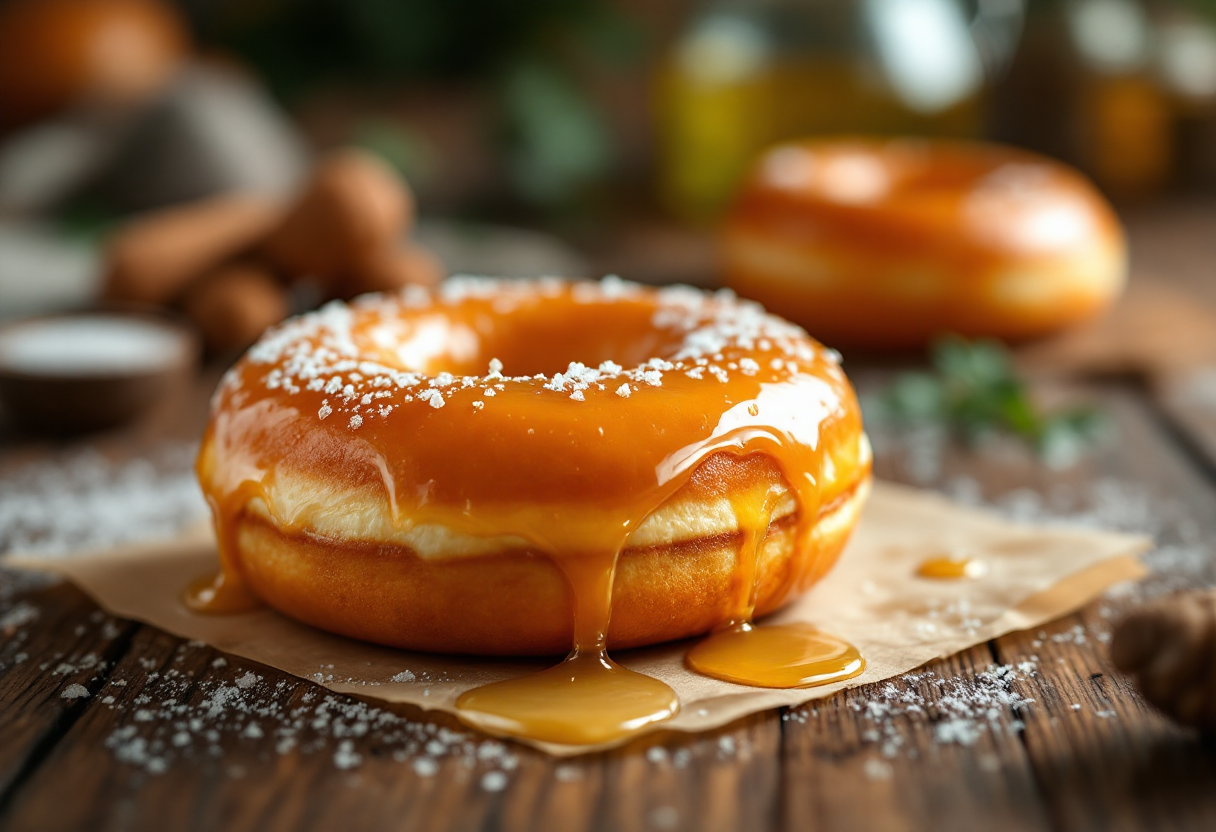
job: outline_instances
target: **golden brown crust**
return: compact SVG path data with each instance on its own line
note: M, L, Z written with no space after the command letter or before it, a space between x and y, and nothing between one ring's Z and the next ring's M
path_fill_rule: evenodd
M904 140L842 139L783 144L764 155L744 185L723 229L724 278L733 290L800 324L830 344L888 348L917 346L942 332L1013 339L1036 337L1092 317L1116 298L1125 280L1126 256L1123 234L1112 208L1091 183L1073 169L1035 154L994 145Z
M546 557L524 549L487 556L431 562L400 546L351 545L303 534L286 534L264 519L247 515L238 522L238 539L244 576L256 593L271 606L299 620L336 633L401 648L439 652L496 655L541 655L565 653L571 645L571 595L560 572ZM618 563L609 632L609 648L626 648L703 634L729 616L741 534L733 533L672 545L624 550ZM810 547L795 547L793 516L771 525L759 561L757 616L776 610L796 594L790 573L819 577L834 563L852 532L869 487L868 476L821 512Z
M861 503L871 463L855 395L834 354L796 328L726 294L708 295L685 288L654 290L626 283L507 282L469 278L449 281L435 291L417 290L329 306L272 332L228 375L217 396L198 462L200 481L215 511L222 577L199 602L201 610L258 597L284 613L331 631L400 647L466 653L543 654L598 646L603 633L618 647L682 638L749 615L755 587L761 615L822 577L836 557ZM776 519L753 584L754 544ZM580 356L562 368L553 353ZM611 569L622 551L615 586Z

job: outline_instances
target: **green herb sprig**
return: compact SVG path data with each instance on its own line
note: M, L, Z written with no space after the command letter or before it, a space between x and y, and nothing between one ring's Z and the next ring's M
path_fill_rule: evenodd
M1106 431L1106 420L1101 412L1091 407L1076 407L1045 413L1034 403L1025 383L1017 374L1008 351L998 342L986 340L969 341L952 335L935 341L930 353L932 372L902 373L888 388L865 402L867 417L880 422L942 425L972 444L993 433L1002 432L1025 439L1053 468L1071 464Z

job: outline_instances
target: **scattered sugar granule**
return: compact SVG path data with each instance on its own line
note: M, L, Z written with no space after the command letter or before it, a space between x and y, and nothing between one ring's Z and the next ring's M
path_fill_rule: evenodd
M404 670L392 676L390 681L400 683L413 682L416 678L415 674L409 670Z
M252 687L262 678L251 671L248 671L238 678L235 681L236 686L244 690Z
M857 696L849 705L873 725L862 732L863 742L880 743L882 755L888 758L895 757L903 748L905 740L899 729L900 717L929 715L935 720L932 724L934 741L939 744L973 745L986 733L1005 726L1010 731L1021 731L1022 721L1010 717L1032 704L1033 700L1018 695L1010 688L1013 682L1038 670L1032 662L1023 670L1010 665L994 666L978 674L944 678L931 671L907 674L883 683L867 696ZM806 710L789 711L789 719L801 720ZM932 696L922 692L927 687Z
M481 779L481 788L488 792L501 792L507 786L508 780L507 775L500 771L490 771L483 775Z
M446 406L441 392L437 389L428 389L419 393L419 398L425 400L433 408L438 409Z
M891 778L893 773L893 768L890 764L883 760L878 758L871 758L866 760L863 770L868 779L875 780L886 780Z
M412 765L415 772L418 776L425 777L431 777L437 774L439 769L438 761L430 757L419 757L414 760Z
M104 549L129 541L169 536L206 516L207 509L192 466L198 447L193 443L167 442L152 449L143 457L116 464L95 450L79 451L9 469L0 475L0 551L13 550L46 556L62 555L85 548Z
M363 422L363 418L357 413L351 416L349 422L349 426L352 430L357 429L362 426Z
M665 805L654 808L649 814L649 824L655 828L662 830L675 829L679 823L679 812L675 806Z
M327 401L324 401L318 411L318 417L322 420L324 420L332 414L332 410Z
M69 685L61 692L60 696L65 699L72 700L89 697L91 693L82 685L75 683Z
M617 395L626 398L630 397L632 391L628 383L623 383L615 391Z
M349 740L344 740L339 743L338 748L334 755L333 760L336 767L343 770L347 770L359 766L362 762L362 756L354 751L353 741Z
M0 615L0 631L7 631L14 630L37 619L40 613L38 608L22 600Z

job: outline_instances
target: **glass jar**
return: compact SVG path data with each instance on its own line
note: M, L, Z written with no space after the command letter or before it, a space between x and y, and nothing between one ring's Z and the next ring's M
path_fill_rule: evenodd
M755 153L773 142L794 137L851 133L906 134L971 137L982 131L985 81L1009 60L1019 37L1024 0L715 0L694 17L668 53L656 80L656 121L659 131L659 187L662 201L681 218L704 221L716 217Z

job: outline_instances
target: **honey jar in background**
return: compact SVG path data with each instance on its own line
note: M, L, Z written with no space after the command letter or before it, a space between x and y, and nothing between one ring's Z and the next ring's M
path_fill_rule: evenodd
M662 202L678 217L695 222L716 218L755 153L776 141L805 136L850 133L909 134L971 138L982 134L987 81L1002 70L1016 49L1023 11L1020 0L972 4L954 0L726 0L706 5L688 24L669 50L655 79L656 122L658 127L658 185Z
M995 85L990 101L989 132L994 139L1047 153L1081 168L1109 195L1120 200L1153 198L1168 189L1211 189L1216 183L1216 7L1204 0L1027 0L1023 38L1007 74Z

